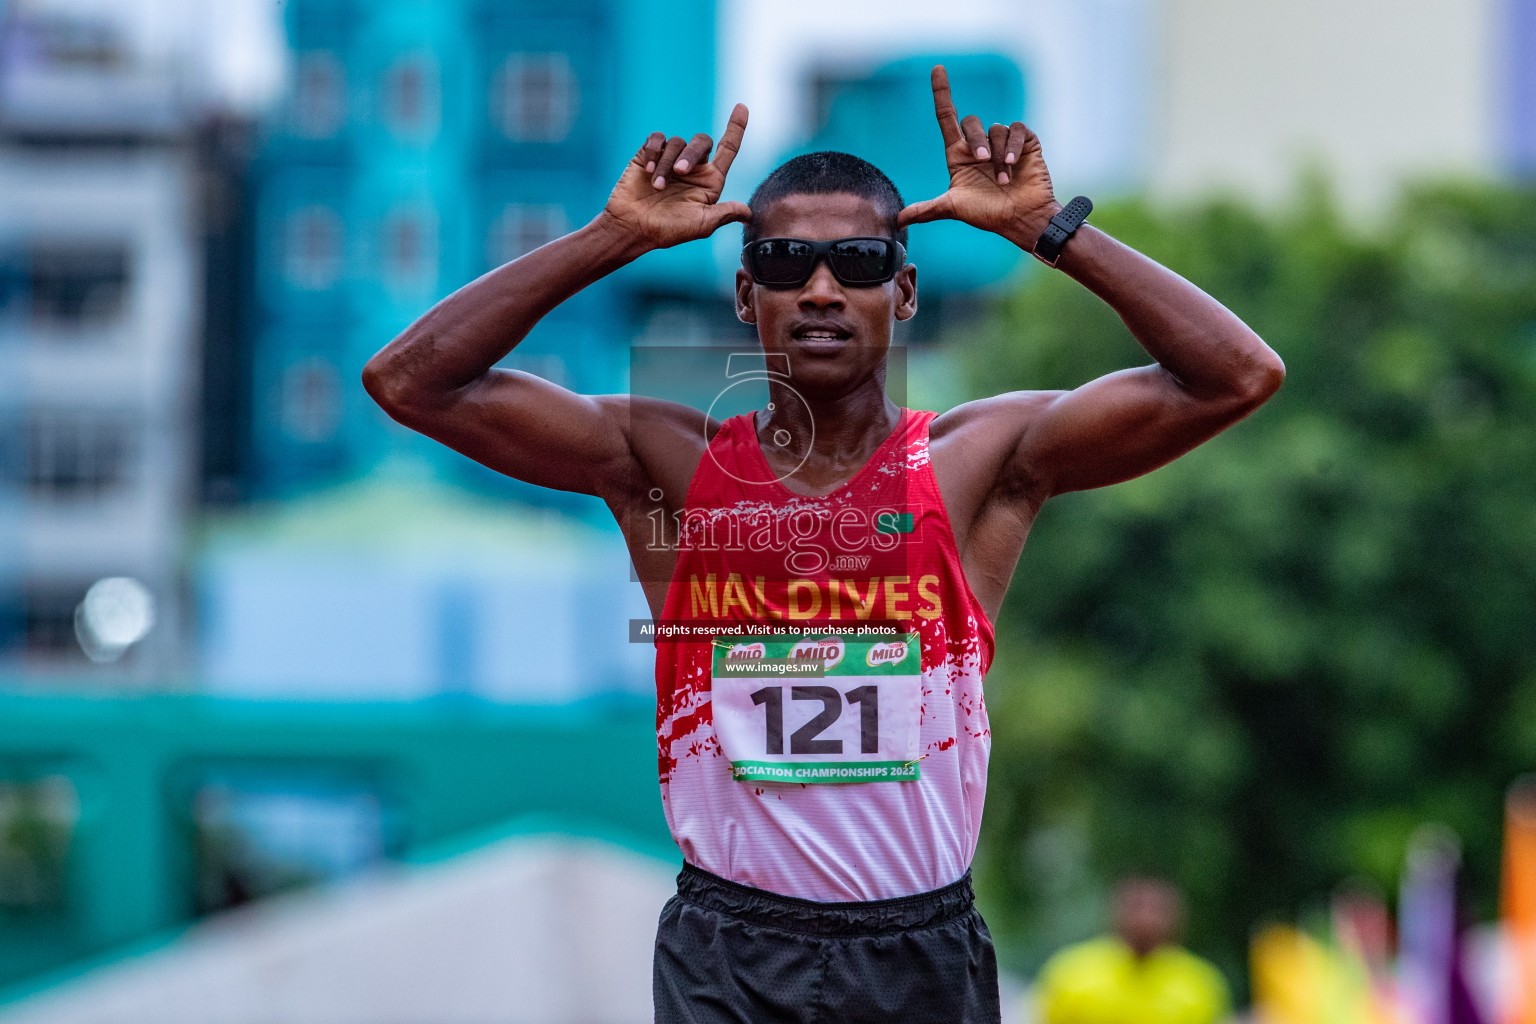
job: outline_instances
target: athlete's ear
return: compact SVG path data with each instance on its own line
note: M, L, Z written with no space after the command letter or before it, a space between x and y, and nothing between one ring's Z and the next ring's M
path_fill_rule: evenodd
M903 321L910 319L916 314L918 306L917 291L917 274L915 265L907 263L897 273L894 279L898 300L895 312L896 320Z
M744 269L737 269L735 284L736 312L739 320L744 323L755 324L757 319L754 303L752 279Z

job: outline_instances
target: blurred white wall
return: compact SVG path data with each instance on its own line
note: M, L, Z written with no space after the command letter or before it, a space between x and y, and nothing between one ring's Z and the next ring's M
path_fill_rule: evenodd
M1149 0L953 0L939 5L925 0L853 0L832 4L817 0L721 0L718 125L703 129L717 134L734 102L747 103L752 119L729 190L744 199L788 149L810 134L807 86L810 72L847 62L855 67L923 53L996 53L1013 59L1024 71L1029 121L1041 136L1057 184L1064 190L1122 189L1138 180L1147 139L1149 106L1147 84L1153 57L1155 5ZM942 168L942 141L934 122L930 158ZM699 127L666 125L664 111L657 111L658 127L670 133L691 133ZM963 116L966 97L955 97Z
M158 623L127 667L142 679L174 671L181 658L180 567L187 505L193 483L195 375L199 259L195 246L195 195L190 161L181 149L161 147L64 155L48 150L0 146L0 244L36 263L121 259L126 281L121 296L99 315L39 317L40 299L0 323L0 413L26 442L23 502L4 523L15 561L9 570L23 582L32 634L45 627L38 606L56 593L70 605L98 578L119 575L138 578L156 597ZM23 654L29 669L79 670L77 663L32 635Z
M59 15L81 20L109 22L119 30L138 61L151 67L170 69L185 82L196 105L251 112L274 100L281 89L285 55L281 21L284 4L265 0L10 0L0 8L21 15Z
M126 575L141 582L155 605L154 627L129 656L97 670L99 678L161 680L182 667L183 536L195 478L201 287L200 191L187 103L196 94L171 54L147 50L126 27L121 7L70 0L18 0L6 8L0 36L0 259L4 266L0 319L0 420L5 425L0 533L7 549L0 573L0 617L21 623L6 630L0 666L60 674L79 673L90 667L78 642L77 606L93 581ZM123 653L95 647L97 661Z
M1303 169L1319 169L1334 181L1343 199L1368 211L1390 200L1404 180L1451 175L1493 175L1504 167L1511 82L1508 34L1520 24L1510 0L950 0L942 5L912 0L857 0L833 5L811 0L722 0L719 124L733 101L747 102L753 118L730 191L743 198L782 153L808 133L807 77L814 67L938 52L990 51L1012 56L1025 71L1031 125L1040 132L1059 192L1103 195L1145 187L1169 199L1219 188L1269 201L1291 194ZM673 133L697 130L692 126L668 125L658 111L658 127Z
M1328 172L1345 200L1372 208L1389 199L1401 181L1413 177L1492 173L1498 163L1503 5L1496 0L1163 0L1155 78L1159 98L1150 156L1150 184L1162 195L1184 195L1216 187L1275 199L1293 189L1299 170L1310 165Z

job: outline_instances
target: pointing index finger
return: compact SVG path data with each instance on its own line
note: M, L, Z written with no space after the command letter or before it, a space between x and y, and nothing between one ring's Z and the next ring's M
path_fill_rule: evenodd
M947 72L943 65L936 65L931 72L931 81L934 98L935 111L946 147L950 146L961 139L962 135L957 112L952 100Z
M727 173L740 147L748 120L748 108L743 104L738 103L734 107L725 130L715 150L714 164L723 177Z

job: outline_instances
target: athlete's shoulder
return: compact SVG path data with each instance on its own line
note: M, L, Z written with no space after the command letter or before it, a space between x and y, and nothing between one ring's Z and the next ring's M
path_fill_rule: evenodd
M1000 439L1011 437L1016 440L1024 428L1063 392L1036 390L1011 392L963 403L937 415L930 426L930 436L935 442L954 436L964 436L969 440L975 439L975 435L995 435Z
M604 405L617 414L627 417L632 434L646 435L656 433L674 436L697 437L706 443L722 427L722 422L689 405L669 400L640 395L615 394L595 396L595 400Z
M968 522L989 495L997 493L1019 496L1037 505L1035 481L1026 473L1020 473L1017 457L1021 442L1052 401L1063 392L1051 391L1021 391L985 398L958 406L936 417L930 429L930 450L941 489L951 503L952 518L958 511L958 521Z
M680 507L688 485L707 448L721 429L722 423L692 407L676 402L643 396L614 395L602 397L613 402L612 414L622 417L625 434L636 461L644 471L637 483L640 490L648 493L653 486L660 486L668 502L676 501L675 507Z

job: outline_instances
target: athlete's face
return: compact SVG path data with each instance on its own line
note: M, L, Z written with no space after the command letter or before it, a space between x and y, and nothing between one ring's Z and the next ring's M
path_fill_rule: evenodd
M755 284L745 270L738 270L736 294L739 319L756 325L764 351L785 353L789 358L790 374L796 385L806 391L836 398L866 380L885 361L895 320L906 320L917 312L916 271L910 264L903 266L891 281L873 286L847 286L838 281L824 260L818 263L809 280L801 287L776 289ZM773 203L758 221L757 234L759 238L786 237L817 241L859 236L891 237L889 221L869 199L848 193L792 194Z

